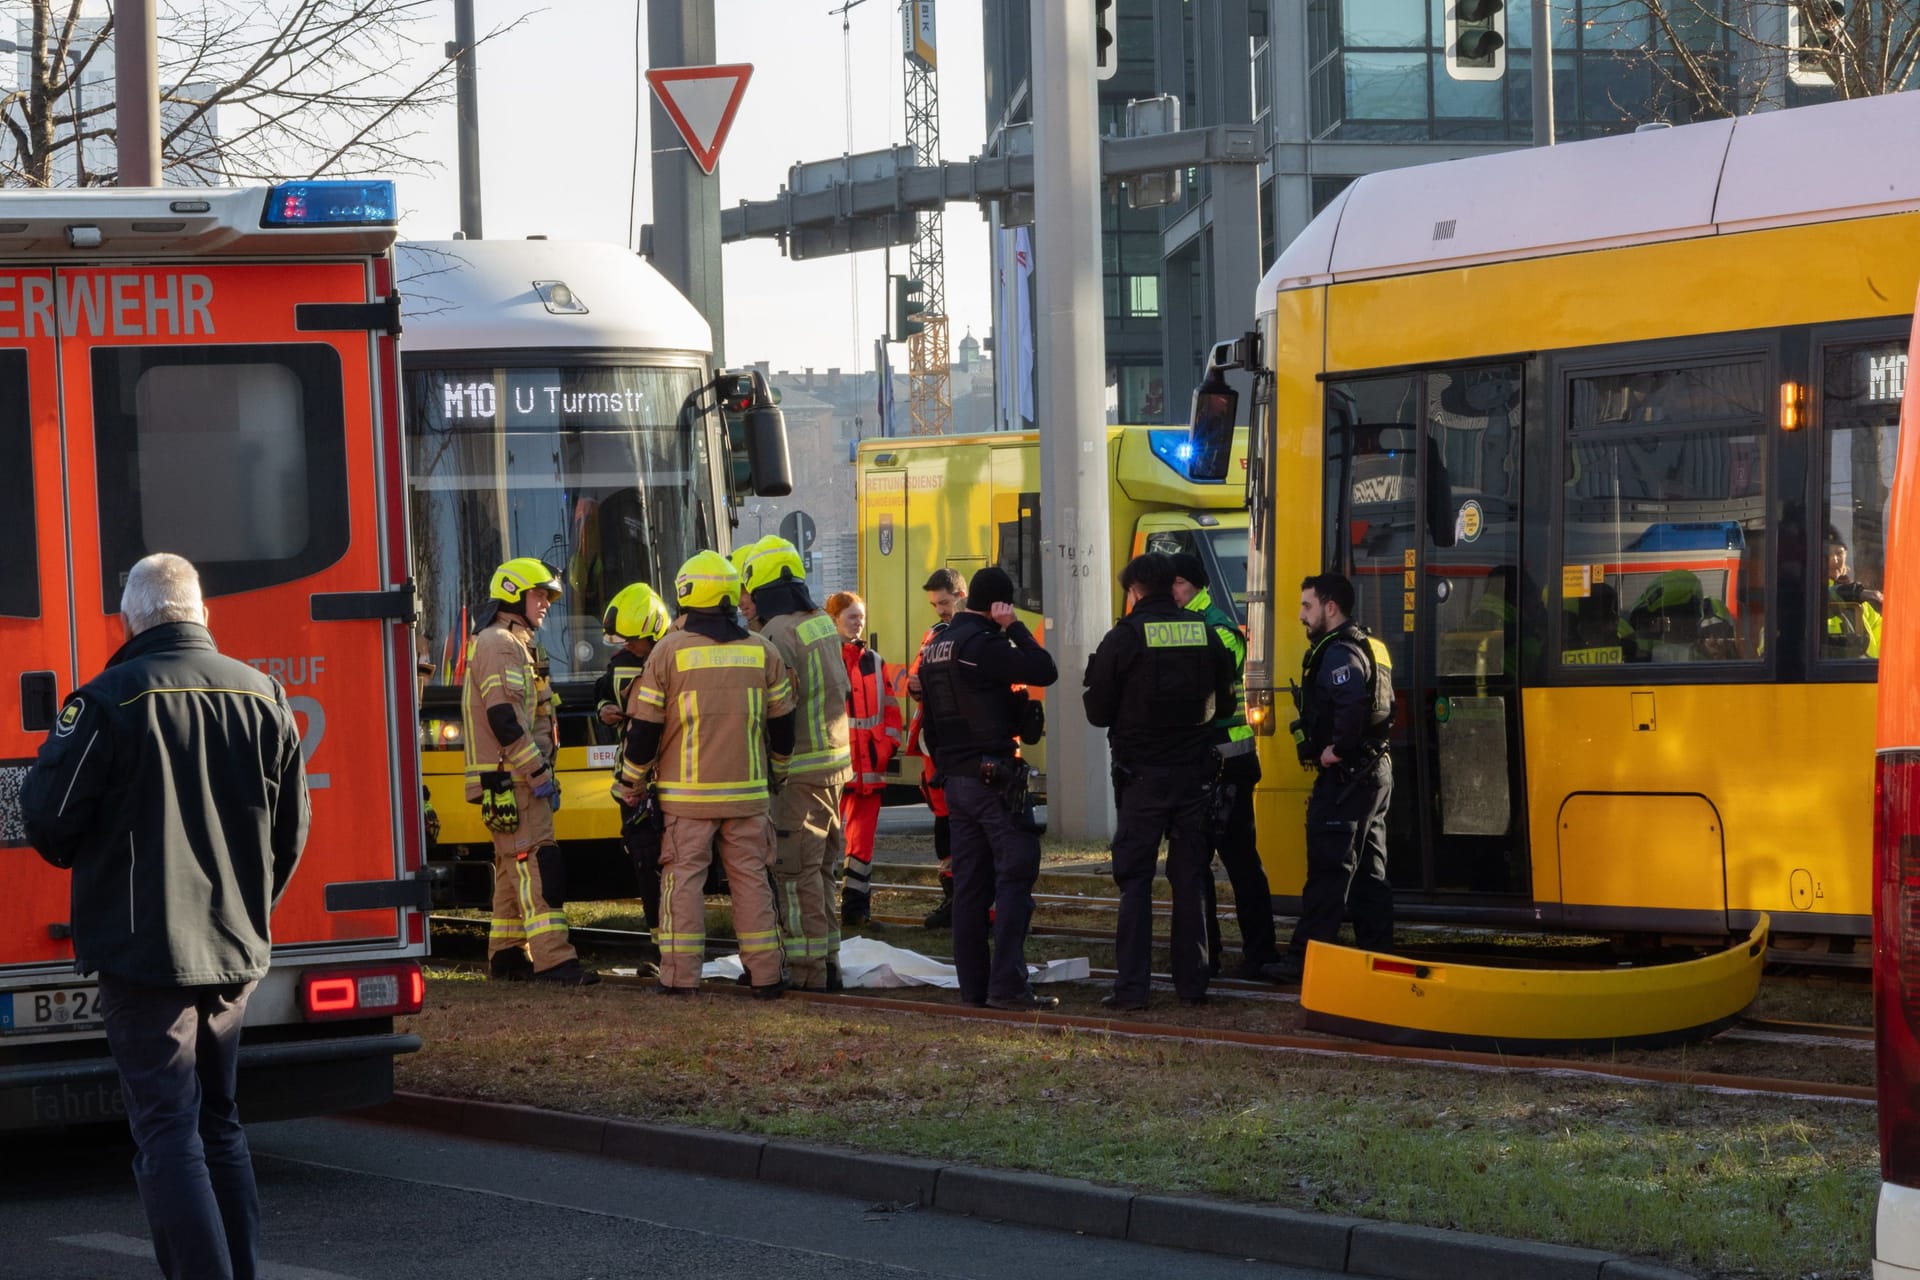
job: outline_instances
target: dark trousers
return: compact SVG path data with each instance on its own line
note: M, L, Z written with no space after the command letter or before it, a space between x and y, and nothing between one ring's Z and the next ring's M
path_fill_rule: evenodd
M1358 947L1374 951L1390 951L1393 943L1393 899L1387 872L1386 818L1392 789L1391 759L1386 755L1353 771L1322 769L1310 793L1306 813L1307 878L1302 894L1301 916L1289 945L1289 955L1303 960L1309 940L1335 943L1343 915L1351 908Z
M977 1004L989 998L1016 999L1029 990L1024 944L1033 912L1032 888L1039 872L1040 852L1037 835L1017 829L999 788L989 787L976 776L948 775L945 785L952 832L953 905L952 946L961 996ZM991 947L988 916L991 907Z
M147 987L102 974L100 980L105 1031L120 1077L129 1123L137 1150L133 1168L162 1274L180 1280L253 1280L259 1211L250 1153L235 1101L240 1038L246 1004L255 984L174 988Z
M941 878L950 880L952 876L951 863L952 852L951 837L951 820L949 816L936 815L934 819L933 840Z
M660 857L664 825L650 816L637 821L625 822L622 831L623 843L635 872L639 896L644 906L649 928L657 931L661 923L661 880Z
M1261 776L1257 755L1249 751L1227 758L1216 785L1216 794L1209 806L1206 832L1212 855L1219 857L1234 891L1235 910L1242 937L1243 964L1256 967L1277 961L1271 889L1258 853L1255 837L1253 791ZM1206 880L1208 948L1211 968L1218 973L1223 951L1214 898L1214 884L1209 868Z
M1152 888L1163 832L1168 840L1166 874L1172 890L1171 971L1177 993L1184 998L1204 996L1210 975L1207 945L1211 861L1203 828L1212 770L1210 765L1148 766L1116 770L1118 823L1113 845L1113 875L1120 892L1116 940L1115 995L1123 1001L1145 1000L1150 989L1153 918Z

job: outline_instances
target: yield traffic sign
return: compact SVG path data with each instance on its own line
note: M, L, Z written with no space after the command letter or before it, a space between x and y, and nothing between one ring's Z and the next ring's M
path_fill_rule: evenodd
M712 174L754 67L747 63L647 70L646 79L704 172Z

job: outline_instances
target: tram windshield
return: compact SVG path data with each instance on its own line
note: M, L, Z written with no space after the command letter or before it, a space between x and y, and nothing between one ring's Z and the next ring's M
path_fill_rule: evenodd
M507 558L535 555L562 572L565 592L539 633L555 683L593 680L607 660L601 616L611 595L634 581L664 587L682 562L700 548L715 546L715 475L702 422L687 407L703 378L692 368L602 365L594 366L415 370L405 374L411 513L423 643L435 666L430 686L458 686L464 644L475 611L487 601L490 575Z

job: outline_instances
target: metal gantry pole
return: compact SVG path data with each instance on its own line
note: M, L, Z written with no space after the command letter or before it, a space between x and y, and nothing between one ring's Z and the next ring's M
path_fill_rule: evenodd
M156 17L153 0L120 0L114 16L115 112L118 182L121 187L149 187L163 185L159 120ZM84 158L80 153L80 141L76 141L76 176L82 172ZM76 75L76 115L80 97Z
M1100 152L1095 74L1094 4L1075 0L1036 0L1031 9L1036 283L1037 401L1041 448L1044 639L1061 672L1049 715L1047 763L1048 828L1051 834L1078 841L1110 841L1114 827L1107 749L1102 733L1086 723L1078 696L1088 657L1111 624L1114 567L1110 562L1107 437L1104 407L1104 318L1100 253Z
M714 364L724 365L724 310L718 177L703 172L689 149L679 143L676 127L655 95L650 105L651 167L653 207L652 264L697 308L710 324ZM647 0L648 64L653 68L714 65L717 47L713 0Z
M1553 73L1552 7L1551 0L1532 0L1532 107L1534 127L1534 146L1551 146L1555 144Z
M477 73L473 0L454 0L455 38L449 49L455 60L456 110L458 130L457 151L460 227L463 237L472 240L483 239L479 139L477 108Z

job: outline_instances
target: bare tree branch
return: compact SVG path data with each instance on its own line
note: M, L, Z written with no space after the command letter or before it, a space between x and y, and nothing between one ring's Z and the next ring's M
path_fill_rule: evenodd
M420 148L425 118L453 103L453 59L441 51L444 0L166 0L158 19L163 164L174 179L212 183L422 172L439 162ZM110 67L112 16L87 16L88 0L29 0L32 40L21 52L27 75L21 89L0 99L0 186L111 183L117 178L106 142L117 140ZM485 33L481 46L521 25L525 14ZM408 75L409 62L431 69Z

